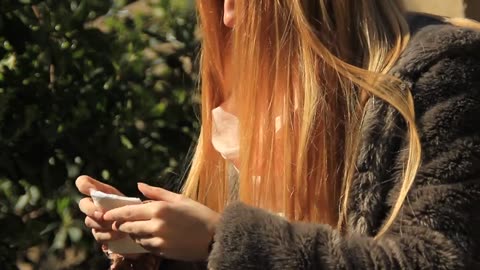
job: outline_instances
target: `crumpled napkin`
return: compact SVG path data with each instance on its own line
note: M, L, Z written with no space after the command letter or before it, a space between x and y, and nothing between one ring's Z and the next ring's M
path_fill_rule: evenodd
M136 204L140 204L143 202L138 198L121 196L113 194L109 194L96 190L90 190L90 195L95 205L105 211L124 206L129 205ZM132 239L128 236L117 240L110 241L106 244L108 248L107 253L115 253L123 255L128 254L148 253L148 251L143 248Z

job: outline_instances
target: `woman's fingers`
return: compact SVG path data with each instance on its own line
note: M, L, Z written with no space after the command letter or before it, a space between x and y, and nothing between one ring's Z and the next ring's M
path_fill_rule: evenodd
M154 234L161 234L164 230L163 222L158 220L154 221L150 220L143 220L141 221L136 221L116 222L112 225L115 229L121 232L134 235L138 237L144 237L151 236Z
M154 251L156 255L162 255L162 249L165 248L165 242L163 239L156 237L152 237L154 238L132 238L135 242L143 247L148 250Z
M75 183L79 191L85 195L90 196L90 190L93 189L101 191L107 193L119 195L123 195L122 193L115 188L107 184L105 184L94 179L88 176L82 175L77 178Z
M92 233L96 241L100 243L104 243L112 240L116 240L121 238L126 237L126 235L120 232L110 231L106 231L94 229L92 229Z
M150 219L155 215L157 211L166 207L164 203L160 202L154 202L150 203L134 205L129 205L113 209L106 212L103 216L104 220L111 221L127 221L142 220L146 220Z
M140 192L146 197L153 200L170 202L174 202L180 199L182 195L176 194L178 193L171 192L165 189L160 188L151 186L143 183L138 183L137 185Z
M85 221L85 225L90 228L98 230L105 230L105 231L113 229L112 228L112 222L109 222L96 219L86 216Z
M92 233L97 242L102 243L126 237L124 233L116 231L112 231L112 222L103 220L103 213L96 207L91 198L87 197L79 200L79 208L86 216L85 221L85 225L90 228L92 228ZM79 191L85 195L89 196L92 189L98 190L107 193L122 195L117 189L109 185L100 182L88 176L79 176L75 182Z
M90 197L85 197L87 198L82 198L79 202L79 207L82 213L83 212L85 215L89 216L98 220L102 220L103 213L99 211L98 210L97 208Z
M85 221L85 225L90 228L102 230L111 230L112 224L110 221L105 221L103 218L103 213L97 210L97 208L93 203L92 199L89 197L87 197L80 200L79 205L80 210L86 215Z

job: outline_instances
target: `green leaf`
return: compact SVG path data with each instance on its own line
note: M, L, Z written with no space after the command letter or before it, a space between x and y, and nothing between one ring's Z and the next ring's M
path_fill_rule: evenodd
M166 101L158 102L156 106L152 108L151 113L155 116L159 116L163 115L168 105Z
M128 149L132 149L133 147L132 143L131 142L125 135L121 135L120 137L122 145L126 147Z
M17 59L15 54L13 53L12 53L7 56L9 57L4 57L4 58L0 60L0 71L4 70L3 69L3 68L7 68L11 70L15 69L15 68L17 64Z
M57 213L62 216L67 208L70 204L71 200L69 197L65 197L58 199L56 202L57 209Z
M19 213L23 211L29 202L30 196L28 194L24 194L22 195L21 195L15 205L15 212Z
M53 222L55 223L51 223L46 226L40 233L40 235L44 235L56 229L57 227L58 229L59 223L57 222Z
M61 249L65 248L65 246L67 238L67 229L66 231L65 227L61 227L55 236L51 248L55 250L57 249Z
M71 241L75 243L79 241L82 237L83 233L81 229L77 227L73 227L73 226L69 228L68 229L68 234Z
M38 201L39 201L41 197L41 193L39 188L35 186L31 186L29 189L29 193L31 197L30 200L30 204L32 205L36 205Z
M12 189L13 185L11 180L10 182L8 179L0 179L0 190L7 198L12 196L13 195L13 191Z
M107 170L102 170L101 174L103 179L108 180L110 179L110 172Z

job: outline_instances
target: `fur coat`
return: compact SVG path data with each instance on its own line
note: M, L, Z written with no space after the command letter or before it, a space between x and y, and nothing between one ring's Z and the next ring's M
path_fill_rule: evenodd
M403 80L413 93L417 120L423 151L422 164L406 201L390 231L376 242L372 237L380 228L397 198L401 184L401 168L405 159L406 129L401 117L392 107L378 99L373 98L368 102L367 113L362 132L361 148L350 198L348 225L349 235L343 236L328 225L290 222L266 211L239 203L230 204L224 212L215 236L215 243L208 261L208 267L213 270L252 269L417 269L480 269L480 32L445 24L432 18L417 15L411 19L412 39L391 73Z

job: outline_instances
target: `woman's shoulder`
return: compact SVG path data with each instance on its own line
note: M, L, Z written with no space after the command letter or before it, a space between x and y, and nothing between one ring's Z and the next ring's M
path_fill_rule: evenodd
M449 19L421 14L410 14L407 19L410 27L411 37L408 44L390 73L405 82L413 94L417 116L421 115L428 110L445 102L456 99L467 94L480 99L480 25L473 21Z
M473 60L480 66L480 24L473 21L462 19L452 19L417 13L411 13L406 17L410 28L411 37L409 42L394 68L393 67L392 73L404 79L414 79L419 77L425 72L440 62L449 59L467 57Z

